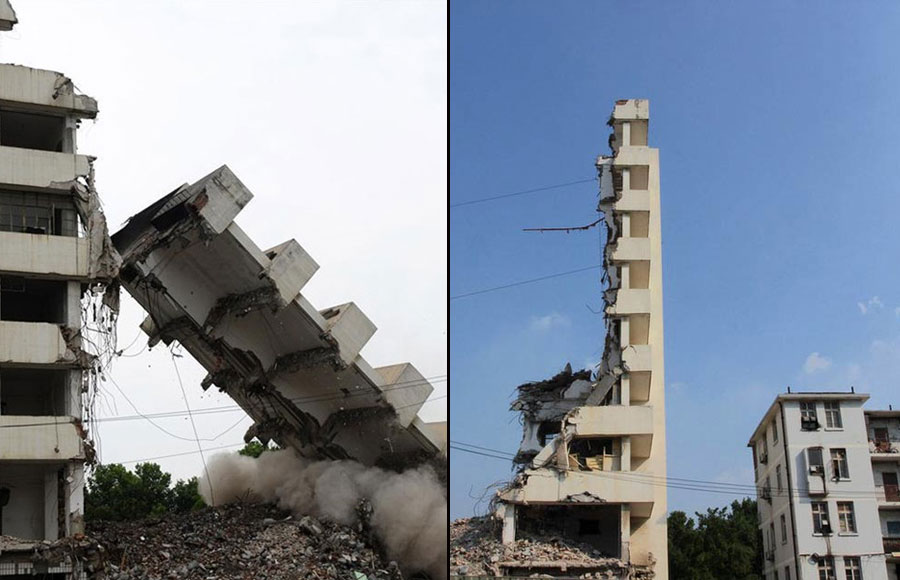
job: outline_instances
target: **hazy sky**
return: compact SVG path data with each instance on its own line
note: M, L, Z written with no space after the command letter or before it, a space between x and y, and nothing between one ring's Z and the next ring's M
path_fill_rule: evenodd
M235 221L264 249L294 237L321 266L303 293L319 309L354 300L379 329L362 353L373 366L411 361L425 377L435 377L433 399L419 414L426 420L446 420L447 190L446 8L443 2L336 2L156 1L151 2L12 0L20 22L12 32L0 34L0 61L64 72L82 92L99 100L98 120L84 122L79 133L79 152L96 156L97 185L113 232L129 217L183 183L193 182L225 163L256 196ZM102 384L101 417L136 414L116 384L143 414L185 410L170 351L161 346L149 352L137 326L145 314L126 294L118 329L120 348L129 347L113 364L110 380ZM115 463L197 450L189 421L181 417L156 421L171 436L144 420L102 421L99 435L103 463ZM240 443L250 421L240 410L197 416L197 428L206 448ZM205 373L184 350L177 363L192 409L234 405L227 396L201 390L199 384ZM157 460L178 478L200 474L198 454Z
M606 123L616 98L650 98L650 145L660 149L663 251L668 456L669 476L753 485L752 459L746 443L766 408L789 385L798 390L855 390L872 393L868 409L900 404L896 386L900 371L900 189L896 172L900 138L899 4L867 2L850 9L840 3L810 3L606 2L515 3L460 1L451 3L450 62L451 203L594 177L594 157L608 152ZM570 361L575 368L597 363L602 349L601 299L598 270L451 301L451 439L514 453L522 430L508 407L516 385L549 377ZM583 225L596 219L596 183L585 184L451 209L451 296L600 263L598 229L566 235L522 233L523 227ZM451 516L469 515L487 484L510 477L510 461L451 452ZM728 503L732 497L689 490L669 490L669 508L691 511Z

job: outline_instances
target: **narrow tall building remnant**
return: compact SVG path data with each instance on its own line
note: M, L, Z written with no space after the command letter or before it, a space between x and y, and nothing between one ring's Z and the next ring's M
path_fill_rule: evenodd
M516 479L497 496L497 516L503 520L503 542L515 542L517 528L552 529L590 545L605 555L631 564L634 575L667 579L666 475L660 206L658 150L648 146L649 103L645 100L617 100L609 122L611 154L597 159L600 194L599 208L607 232L603 256L606 329L603 359L596 372L573 372L570 367L547 381L522 385L511 408L521 413L525 432L516 460L522 467ZM529 568L533 571L566 573L567 563L534 562L526 564L511 563L506 568Z
M177 340L209 372L201 387L215 386L233 398L255 421L244 439L274 440L310 458L353 459L366 464L398 469L439 458L445 442L439 425L425 423L416 415L434 388L409 362L374 369L360 353L377 328L353 302L317 310L303 295L301 291L319 266L294 239L265 250L258 247L233 220L254 196L225 165L193 184L185 184L131 218L128 224L112 237L123 258L121 284L149 314L142 326L152 344Z
M54 540L83 532L84 469L95 457L89 433L92 416L90 402L96 390L98 352L84 336L90 318L84 306L98 307L102 287L116 279L120 259L111 244L93 180L93 158L77 153L76 138L79 122L97 117L97 101L77 91L71 79L58 72L0 63L0 535L19 538L13 545L0 545L0 576L46 572L73 572L70 563L39 571L29 559L35 542ZM6 0L0 1L0 30L11 28L17 18ZM118 293L112 290L107 297L113 307ZM107 327L114 324L114 314L104 320Z

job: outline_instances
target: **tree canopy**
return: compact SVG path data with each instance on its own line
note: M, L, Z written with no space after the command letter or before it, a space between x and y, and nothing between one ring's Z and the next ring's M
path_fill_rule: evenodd
M733 501L730 507L708 508L705 514L696 513L696 523L682 511L671 512L668 519L669 571L671 578L690 578L694 580L762 580L762 544L758 526L757 502L745 497L742 501Z
M88 479L85 490L85 519L90 520L104 520L111 521L134 520L160 515L171 512L184 512L201 507L205 504L198 491L198 478L194 477L187 480L180 480L171 486L171 474L164 472L157 463L141 463L136 465L133 472L119 464L102 465L95 468Z

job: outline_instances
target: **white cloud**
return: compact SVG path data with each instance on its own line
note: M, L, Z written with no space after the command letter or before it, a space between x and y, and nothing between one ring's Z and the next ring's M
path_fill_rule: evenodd
M866 315L868 312L873 311L877 309L882 309L884 305L878 296L874 296L865 302L858 302L857 305L862 315ZM894 311L896 312L900 311L900 307Z
M812 352L807 358L803 366L803 369L806 374L812 374L816 372L825 370L831 367L832 361L828 358L821 355L817 352Z
M547 315L539 317L532 317L530 325L530 330L538 332L545 332L554 328L567 327L571 325L569 318L559 313L554 312Z

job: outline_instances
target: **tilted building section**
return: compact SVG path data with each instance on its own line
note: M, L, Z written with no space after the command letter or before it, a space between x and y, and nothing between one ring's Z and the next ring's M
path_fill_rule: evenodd
M234 399L255 421L246 436L290 446L309 458L354 459L366 464L398 469L435 458L441 448L440 427L424 423L416 414L433 389L427 380L409 363L373 369L359 353L377 328L353 302L317 310L300 292L319 267L294 239L263 251L232 221L253 196L225 165L192 185L184 184L131 219L112 239L123 257L122 284L149 314L142 326L152 342L177 340L209 371L202 387L216 386Z
M520 386L512 409L521 413L525 433L516 460L522 467L516 479L497 495L497 514L503 521L503 541L514 542L517 527L553 530L592 545L603 554L634 564L635 573L653 572L655 578L667 578L666 477L661 248L658 150L648 146L649 103L645 100L618 100L610 119L612 155L597 159L600 194L599 208L606 231L604 262L606 333L603 359L596 372L566 370L549 380ZM524 566L544 572L554 568L554 562L534 562Z

